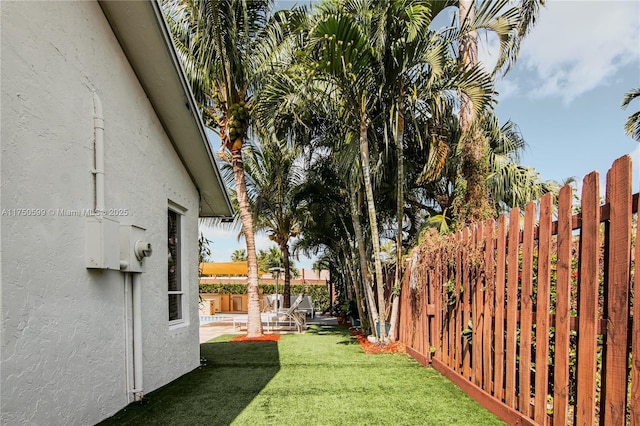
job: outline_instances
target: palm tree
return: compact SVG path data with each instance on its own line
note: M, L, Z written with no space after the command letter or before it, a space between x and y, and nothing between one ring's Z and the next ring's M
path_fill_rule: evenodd
M540 8L546 0L521 0L514 2L510 0L489 0L475 3L475 0L455 0L457 1L435 2L437 8L456 6L459 10L459 63L462 68L478 64L478 30L490 31L496 34L500 42L500 54L494 69L494 74L500 72L506 73L517 58L522 41L535 23ZM479 128L472 126L476 116L470 105L469 98L462 93L460 108L460 122L462 130L460 147L461 159L457 185L461 193L454 203L454 213L457 225L461 226L465 223L475 222L494 215L489 198L489 190L486 184L489 168L487 155L488 149L488 140L475 132Z
M539 199L550 190L549 186L541 180L539 173L533 168L519 165L520 152L526 147L526 143L516 124L510 121L499 127L497 116L484 116L481 126L489 143L488 161L489 163L488 186L493 209L498 212L507 211L515 207L523 209L528 202Z
M242 150L250 123L250 102L253 72L250 65L259 39L267 23L271 2L267 0L163 0L164 11L173 34L175 44L196 98L200 105L206 123L219 135L221 142L221 157L232 164L240 216L247 249L248 271L248 317L247 336L259 336L263 333L261 320L258 287L258 269L255 246L253 220L246 186Z
M640 111L637 111L629 116L625 124L625 131L627 135L628 135L640 143ZM640 98L640 88L635 88L626 93L623 99L621 106L625 110L634 99Z
M270 239L277 244L282 254L284 273L284 307L289 307L290 299L291 265L290 240L298 235L300 228L299 219L301 215L301 209L296 203L296 188L300 186L303 181L303 175L300 169L299 149L293 147L282 141L273 140L263 146L251 151L246 160L246 169L249 176L250 193L256 194L253 203L254 222L257 230L263 230L267 232Z
M244 249L235 249L231 256L231 261L235 262L246 261L247 261L247 257L246 250Z
M357 19L368 15L345 10L342 4L326 2L318 5L318 13L312 16L298 39L307 41L290 59L285 72L281 72L277 78L272 79L264 90L269 94L259 108L267 116L271 113L282 114L282 107L289 108L288 117L294 117L294 121L304 121L299 115L301 111L312 112L313 98L310 103L301 93L313 97L313 93L323 93L325 98L335 102L329 109L340 110L341 123L358 123L353 126L342 126L339 141L358 140L360 167L366 192L373 246L379 300L384 312L384 303L381 264L379 258L379 240L370 166L368 129L371 118L369 114L378 100L373 77L373 68L376 58L367 33L370 28ZM358 12L363 12L372 7L371 0L363 0L347 5L359 8ZM272 115L262 121L269 127L284 124ZM311 91L299 91L297 87L311 87ZM302 104L307 105L302 110L292 110Z
M435 131L433 118L445 112L440 105L455 103L454 92L458 91L469 100L468 107L479 112L491 103L493 92L491 78L476 65L470 66L461 73L450 54L450 46L455 39L429 29L432 18L432 5L430 1L415 0L411 2L390 0L382 7L376 45L380 51L384 68L383 77L383 111L388 120L389 139L395 144L396 185L396 239L395 280L392 303L390 334L393 336L398 313L402 260L405 196L404 144L429 144L428 151L432 156L440 154L438 141L429 138ZM426 165L425 173L438 174L443 162ZM411 128L409 138L405 138L405 128L408 124ZM407 112L410 118L409 123L404 123Z
M281 67L277 75L264 86L257 107L267 118L260 120L271 125L308 120L308 111L323 111L337 123L330 128L338 137L320 138L331 142L327 145L346 167L337 166L344 171L345 185L349 194L350 209L360 261L359 266L363 283L369 280L367 242L372 246L376 296L365 291L374 319L388 317L384 291L384 275L380 259L379 217L377 213L374 185L382 177L373 175L381 167L372 165L384 158L381 146L383 141L396 147L398 186L397 199L397 246L402 247L402 225L404 214L402 151L404 144L405 109L411 107L413 126L434 111L415 112L417 99L410 100L405 91L415 97L449 97L452 103L451 90L460 90L468 95L479 109L491 99L491 81L476 65L460 73L449 55L448 39L429 30L430 9L428 1L407 2L396 0L381 2L362 0L347 3L329 2L318 6L319 13L309 19L308 32L296 39L307 41L306 56L293 55L287 67ZM366 200L368 223L361 223L358 198L362 187ZM309 97L314 98L314 92L323 94L324 104L309 103ZM354 168L354 159L349 154L359 155L358 168ZM361 231L366 229L370 234L368 240ZM387 340L383 326L381 340ZM414 135L424 132L424 128L414 131ZM357 152L349 148L358 146Z

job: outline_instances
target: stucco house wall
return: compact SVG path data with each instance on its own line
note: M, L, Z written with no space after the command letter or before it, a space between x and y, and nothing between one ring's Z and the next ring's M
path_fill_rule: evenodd
M93 424L117 412L132 401L130 377L130 342L126 338L130 320L130 288L123 272L85 268L86 218L81 211L94 208L94 92L101 98L104 114L105 164L105 206L115 220L147 229L145 236L155 250L145 261L146 272L140 274L142 293L143 391L147 393L199 366L198 319L197 221L199 214L199 192L154 109L97 2L2 2L1 48L1 180L0 207L1 269L0 424ZM170 207L182 212L182 279L185 299L182 322L169 324L168 315L167 272L167 212Z

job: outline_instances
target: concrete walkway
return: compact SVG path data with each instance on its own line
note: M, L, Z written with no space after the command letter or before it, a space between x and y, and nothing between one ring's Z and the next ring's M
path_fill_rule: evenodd
M246 330L245 326L241 329L238 323L234 329L234 318L246 318L246 314L222 313L214 316L218 319L217 321L201 325L199 329L200 331L200 343L204 343L214 338L224 334L243 334ZM307 318L307 324L337 325L337 320L333 316L316 314L315 318ZM295 330L285 326L269 332L269 333L286 334L295 333ZM265 333L267 332L265 326Z

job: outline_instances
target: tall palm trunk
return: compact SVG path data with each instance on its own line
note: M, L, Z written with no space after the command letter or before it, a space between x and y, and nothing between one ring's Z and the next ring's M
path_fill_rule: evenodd
M280 244L280 249L282 253L283 257L284 275L283 298L283 308L290 308L291 292L290 290L291 276L290 257L288 244L286 241Z
M466 66L471 66L477 64L478 60L478 49L477 32L474 30L465 32L461 37L460 43L459 58L460 62ZM460 113L461 128L463 133L469 131L474 115L472 104L468 96L463 95ZM471 26L475 18L475 11L474 0L459 0L460 25L462 26L464 22Z
M396 128L395 133L397 160L397 225L396 252L396 264L394 284L390 322L390 329L389 333L391 341L395 340L395 334L399 311L399 300L403 268L402 259L403 233L402 235L404 212L404 164L403 159L404 129L404 119L402 105L403 91L401 86L400 91L400 101L397 108L395 124Z
M457 182L464 187L464 192L456 200L454 204L454 210L457 226L461 227L466 223L476 222L490 217L492 213L487 183L488 169L488 162L486 156L489 147L486 139L474 131L473 124L475 117L472 101L464 92L461 97L460 115L461 135L460 147L461 161L459 176L462 182ZM478 38L477 31L464 31L460 39L459 60L463 67L469 67L478 64ZM459 0L460 25L464 23L470 27L475 19L475 11L474 0Z
M374 258L375 276L375 280L377 292L377 299L378 313L380 324L379 340L384 343L387 341L385 322L386 322L386 308L384 294L384 284L380 251L379 234L377 224L377 219L370 169L370 164L368 138L368 127L365 109L365 100L363 94L360 116L360 148L363 177L367 202L367 208L369 217Z
M355 190L350 192L350 196L349 196L351 216L355 234L358 252L358 256L360 267L360 273L363 287L365 291L364 295L368 308L370 325L374 325L379 320L377 310L375 304L375 297L371 288L365 244L364 236L359 215L357 199L357 193Z
M247 284L248 304L247 333L247 337L257 337L262 335L263 331L260 310L260 306L258 286L258 266L255 245L253 222L246 186L244 167L241 149L231 149L233 173L236 185L237 195L243 231L246 243L248 267L248 280Z
M348 282L352 282L353 286L358 314L358 317L361 321L363 329L366 329L369 322L364 315L365 312L363 303L362 290L362 279L358 276L357 269L357 252L351 240L347 239L340 242L339 245L343 254L344 266L349 277Z

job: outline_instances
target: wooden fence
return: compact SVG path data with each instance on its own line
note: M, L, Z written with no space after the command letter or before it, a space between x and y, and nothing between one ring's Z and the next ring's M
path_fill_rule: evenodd
M598 173L594 172L584 177L579 212L574 214L572 189L568 185L561 189L556 207L549 193L537 204L526 205L523 218L518 208L499 217L447 236L432 233L413 254L402 288L399 340L405 343L410 354L423 364L430 364L509 424L640 425L640 320L640 303L633 304L633 289L640 289L640 274L634 265L640 257L640 232L637 225L638 194L632 195L632 167L630 158L625 156L615 161L607 176L605 203L601 205Z

